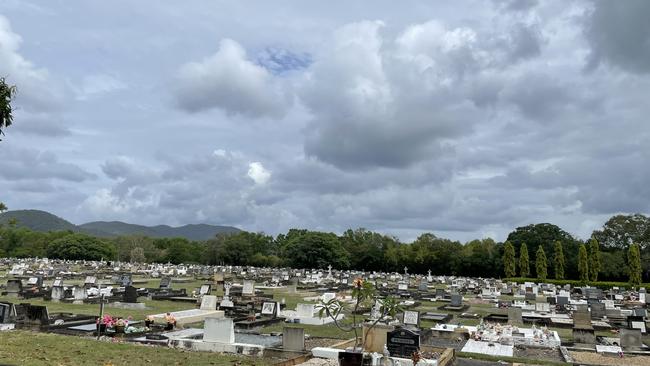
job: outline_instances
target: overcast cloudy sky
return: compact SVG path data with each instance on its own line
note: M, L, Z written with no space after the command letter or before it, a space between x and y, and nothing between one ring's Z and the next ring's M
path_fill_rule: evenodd
M364 227L411 240L424 231L462 241L489 236L502 241L516 226L549 221L584 239L615 213L650 212L650 20L650 1L540 1L532 0L416 1L144 1L0 0L0 74L19 87L14 123L0 144L0 199L12 209L44 209L77 223L95 220L120 220L142 224L181 224L205 222L276 234L294 227L340 232L350 227Z

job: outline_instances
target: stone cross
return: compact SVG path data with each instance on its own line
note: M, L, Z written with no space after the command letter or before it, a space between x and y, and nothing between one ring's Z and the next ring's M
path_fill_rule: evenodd
M431 277L431 271L429 268L428 272L428 276Z
M225 282L224 285L224 290L225 292L224 297L229 297L229 293L231 286L232 288L232 283L230 282Z
M408 271L408 269L405 265L404 270L405 275L408 275L407 269Z

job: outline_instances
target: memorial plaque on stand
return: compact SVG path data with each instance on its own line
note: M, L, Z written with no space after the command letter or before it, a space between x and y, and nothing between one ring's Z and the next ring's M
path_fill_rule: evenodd
M387 336L387 347L391 356L398 357L410 358L415 351L419 351L420 341L420 337L419 333L405 329L396 329L396 330L389 332Z

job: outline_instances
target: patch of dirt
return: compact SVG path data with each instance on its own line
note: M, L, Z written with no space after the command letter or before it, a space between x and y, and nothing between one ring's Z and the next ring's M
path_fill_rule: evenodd
M622 358L611 356L605 356L592 352L582 352L570 351L570 354L573 359L574 363L590 364L597 365L604 365L619 366L623 365L630 366L645 366L650 365L650 356L638 356L626 355Z
M563 362L564 360L559 349L555 348L555 349L548 348L532 347L516 346L514 349L514 357L519 357L531 359L545 360L557 362Z
M341 339L325 338L311 338L305 340L305 347L307 350L311 350L312 348L319 347L329 347L334 344L338 343L342 341Z

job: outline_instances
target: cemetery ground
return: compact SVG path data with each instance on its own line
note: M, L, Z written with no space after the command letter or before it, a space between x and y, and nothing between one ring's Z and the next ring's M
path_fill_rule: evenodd
M26 330L16 330L9 332L0 332L0 363L40 365L61 364L65 365L88 364L154 364L171 365L176 364L219 365L261 365L270 364L277 360L204 352L196 352L122 342L118 337L113 341L98 341L92 337L74 336L42 333ZM494 301L479 299L466 294L463 304L468 306L462 313L476 315L476 317L461 317L461 312L442 309L449 302L439 301L418 300L416 306L409 309L423 313L428 312L452 314L453 318L447 323L476 326L480 318L490 314L507 315L507 311L496 307ZM343 340L348 340L353 337L353 333L343 331L331 324L319 325L276 323L255 329L260 333L265 334L282 332L284 327L301 327L309 337L305 345L308 350L314 347L326 347ZM150 300L141 297L139 301L145 304L146 309L125 309L105 307L104 312L114 316L142 320L149 315L195 308L196 304L161 300ZM482 360L492 364L499 362L551 365L563 364L557 356L540 353L533 349L529 350L524 349L516 352L513 357L498 357L469 353L457 352L458 358L468 360ZM315 299L320 295L317 291L303 290L289 286L276 288L264 288L264 293L273 295L273 300L285 304L287 309L295 309L299 303L318 303ZM0 301L23 302L35 305L47 306L50 313L62 312L98 316L100 305L45 301L41 298L18 300L0 295ZM188 278L186 282L173 281L172 289L185 289L189 295L207 281ZM133 276L137 288L157 288L160 280ZM573 337L571 328L548 328L557 331L563 342L571 342ZM420 329L432 328L436 323L432 321L421 320ZM184 328L202 328L204 322L185 324ZM596 331L594 335L608 337L613 336L610 331ZM65 285L83 285L83 280L68 280ZM342 323L348 325L352 323L351 314L347 313ZM584 362L595 364L608 364L603 361L585 359ZM500 295L498 300L513 300L514 296ZM212 290L211 295L223 296L223 290ZM644 334L643 341L650 344L650 337ZM579 353L576 359L589 356ZM437 288L445 288L443 284L437 284ZM51 281L46 281L45 285L52 285Z
M66 336L21 330L16 330L11 332L0 332L0 364L7 365L117 365L137 365L141 364L162 365L238 365L242 366L253 365L267 365L265 359L258 359L241 356L196 352L134 344L108 342L76 336Z

